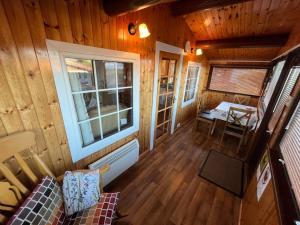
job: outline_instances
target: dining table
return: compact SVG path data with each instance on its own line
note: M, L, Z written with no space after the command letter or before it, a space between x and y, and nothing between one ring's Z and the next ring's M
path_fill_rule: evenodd
M212 135L215 128L217 120L226 121L227 119L228 114L231 107L242 109L246 110L253 111L253 114L252 114L248 124L249 130L251 130L255 129L258 119L257 112L257 108L252 106L244 105L230 102L224 101L222 101L217 107L211 110L210 109L210 114L215 120L211 133Z

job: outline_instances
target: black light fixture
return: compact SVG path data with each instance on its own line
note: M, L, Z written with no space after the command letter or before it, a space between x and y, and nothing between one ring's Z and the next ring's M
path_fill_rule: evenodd
M128 27L128 31L130 35L135 35L137 31L137 27L139 31L139 36L142 40L142 38L146 38L150 36L150 32L149 31L146 23L140 23L138 26L138 21L135 23L129 23Z
M129 23L128 27L128 31L130 35L135 35L136 33L136 29L137 31L136 26L134 23Z

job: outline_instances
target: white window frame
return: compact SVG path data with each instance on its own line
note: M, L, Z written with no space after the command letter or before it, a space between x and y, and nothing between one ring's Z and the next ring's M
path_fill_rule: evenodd
M182 103L181 107L183 108L195 102L198 89L198 83L200 78L201 68L201 63L193 62L194 61L189 61L187 67L185 79L184 89L182 99ZM194 66L199 68L196 80L196 85L194 91L195 91L194 96L193 98L186 101L184 100L185 98L186 89L188 74L189 67L193 67Z
M139 129L139 113L140 105L139 107L140 83L140 56L139 54L113 50L80 45L56 41L50 40L46 40L47 47L57 92L63 118L73 163L88 156L138 131ZM132 126L119 132L88 145L82 147L82 139L79 126L77 120L76 110L72 96L71 87L66 69L64 58L66 57L81 58L86 59L133 63L133 76L132 93L133 99L132 106L133 116L132 120L133 124Z

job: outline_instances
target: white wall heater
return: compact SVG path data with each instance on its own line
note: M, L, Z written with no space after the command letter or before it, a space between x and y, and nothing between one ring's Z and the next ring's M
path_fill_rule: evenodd
M139 143L137 139L135 139L122 146L118 149L109 154L102 158L89 165L89 169L97 169L104 165L104 164L108 164L110 165L110 169L104 176L104 186L108 184L117 177L138 161L139 157Z

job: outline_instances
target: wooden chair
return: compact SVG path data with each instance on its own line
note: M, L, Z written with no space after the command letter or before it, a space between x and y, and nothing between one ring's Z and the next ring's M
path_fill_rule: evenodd
M33 160L34 165L39 172L43 176L49 176L55 178L58 182L62 182L64 176L62 175L56 178L55 176L47 166L33 150L36 145L35 138L35 134L30 131L26 131L7 136L0 139L0 144L1 148L0 155L0 171L6 179L8 181L0 181L0 223L4 223L7 219L6 213L9 212L13 213L19 206L23 201L24 197L25 197L31 193L31 190L21 182L13 172L5 165L5 161L9 159L14 158L19 166L20 168L29 179L34 187L39 183L40 179L32 170L26 162L22 157L20 153L25 150L28 149ZM103 193L103 185L104 183L103 176L110 168L108 163L99 169L100 177L100 189ZM122 215L117 209L116 213L118 218L126 216L127 215ZM89 170L79 170L84 172Z
M211 110L208 110L207 105L207 95L208 94L204 93L203 94L201 97L196 119L197 121L196 125L196 129L198 128L199 124L199 122L203 122L208 124L209 126L209 128L208 135L212 135L214 130L216 120L215 119Z
M239 104L245 105L249 105L250 103L251 98L250 96L240 95L236 95L238 94L234 95L233 102Z
M221 144L223 143L223 139L225 134L230 135L236 137L240 139L237 149L238 152L241 146L244 142L245 142L248 130L249 123L251 116L254 112L249 110L239 109L241 108L230 107L227 117L224 129L222 135L220 143Z

